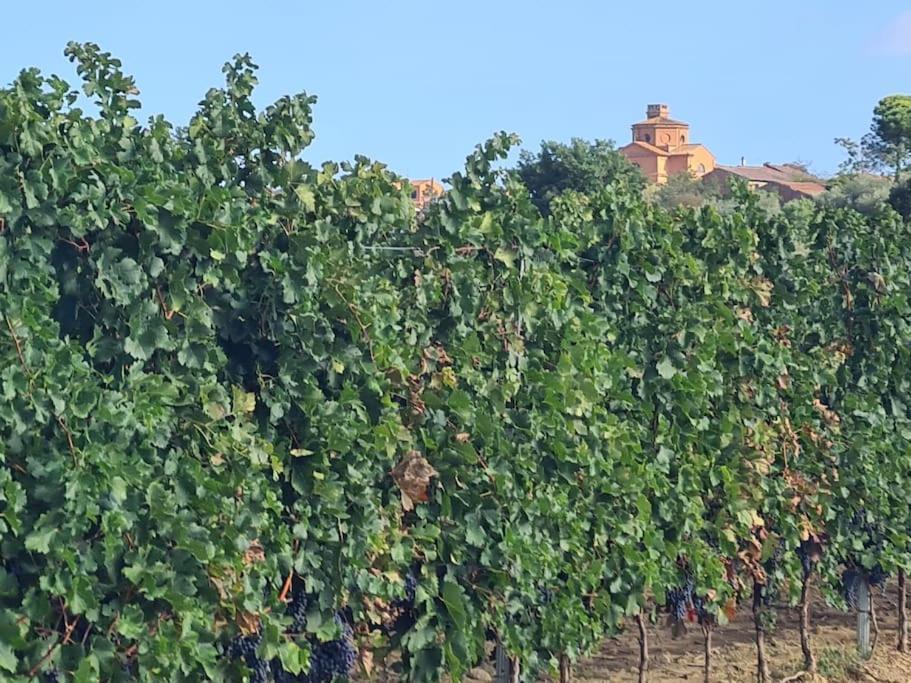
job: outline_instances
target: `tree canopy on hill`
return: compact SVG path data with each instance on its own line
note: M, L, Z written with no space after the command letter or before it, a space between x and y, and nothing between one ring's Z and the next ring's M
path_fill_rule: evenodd
M580 138L573 138L569 144L552 141L543 141L537 153L522 151L516 171L529 191L533 202L544 215L549 214L552 200L568 190L584 193L593 193L614 182L622 180L628 184L631 190L642 190L645 186L645 179L640 170L632 164L615 149L613 142L604 140L587 141Z
M897 183L906 167L908 158L911 153L911 96L903 95L893 95L881 99L874 109L870 132L863 136L859 142L848 138L836 138L835 142L845 150L847 157L839 166L839 174L844 175L877 174L889 171Z
M911 151L911 96L903 95L893 95L884 98L875 106L871 132L879 142L883 156L887 164L892 167L897 182L906 166L907 159Z

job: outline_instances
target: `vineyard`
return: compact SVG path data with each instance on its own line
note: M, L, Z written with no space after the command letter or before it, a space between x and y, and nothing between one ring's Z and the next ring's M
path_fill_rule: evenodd
M519 140L502 132L478 147L450 179L447 194L417 214L406 181L366 158L314 166L301 159L313 136L311 95L288 96L259 111L253 104L257 67L244 55L225 65L225 86L208 91L186 128L156 116L140 124L136 86L117 60L90 43L66 48L82 81L81 91L29 68L0 94L0 679L7 681L325 681L368 676L381 665L409 681L460 680L498 645L514 680L562 675L614 634L701 628L706 680L713 680L710 642L715 628L748 613L754 624L758 680L773 680L763 653L776 602L797 606L803 667L811 677L819 666L811 632L811 590L837 609L854 610L868 587L898 581L897 631L882 634L879 647L907 649L905 578L911 564L911 227L888 208L870 214L798 203L770 216L745 187L736 188L736 211L660 209L623 175L590 193L564 192L542 213L506 159ZM648 678L648 638L641 638L640 681Z

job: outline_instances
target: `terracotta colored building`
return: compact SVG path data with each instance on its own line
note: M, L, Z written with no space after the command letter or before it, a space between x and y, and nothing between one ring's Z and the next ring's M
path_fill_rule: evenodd
M825 191L826 187L821 180L810 174L803 168L790 164L777 164L766 163L761 166L718 166L703 178L704 182L716 184L723 193L729 188L731 178L739 178L745 180L751 189L768 191L777 193L783 202L803 198L815 198Z
M422 179L418 180L409 180L412 187L412 192L411 196L414 201L416 206L419 211L425 208L430 201L440 196L444 193L444 189L442 185L434 179Z
M690 142L689 127L687 123L669 118L669 111L666 104L653 104L647 106L647 118L632 125L632 142L619 149L620 153L641 169L650 181L661 184L666 182L671 175L687 172L698 178L712 171L716 165L714 155L703 145Z

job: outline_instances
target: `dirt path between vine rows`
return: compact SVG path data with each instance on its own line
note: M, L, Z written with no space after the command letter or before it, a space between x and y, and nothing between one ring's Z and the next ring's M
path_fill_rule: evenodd
M862 681L872 683L911 683L911 655L898 653L895 648L897 631L896 586L888 585L885 594L875 590L876 608L880 631L872 658L861 662L856 653L856 615L832 609L817 597L813 598L811 616L811 643L818 660L819 675L814 683L845 683ZM703 679L703 639L700 627L693 625L680 638L672 638L671 629L662 622L647 625L651 659L648 683L700 683ZM717 683L751 683L756 681L756 654L752 615L747 608L732 621L713 632L713 666L711 680ZM606 640L596 655L578 662L573 669L572 683L636 683L638 679L638 663L639 649L636 624L631 622L628 629L620 636ZM774 610L776 623L767 635L767 656L773 681L777 682L801 672L802 659L799 642L797 609L781 606ZM471 673L466 683L490 683L493 672L492 661ZM379 683L391 683L399 679L381 664L370 679ZM554 683L553 679L542 677L537 683Z
M889 586L885 595L875 594L880 632L872 659L861 662L856 655L855 615L831 609L820 600L814 600L811 616L811 642L819 662L820 673L829 683L856 681L911 683L911 656L898 653L895 649L897 626L895 586ZM703 681L703 642L701 630L693 626L679 639L672 638L669 628L663 624L649 626L649 643L651 652L650 683L661 683ZM716 629L713 635L713 680L722 683L749 683L756 680L756 654L752 616L748 610L739 614L731 623ZM638 681L638 642L634 625L620 636L606 641L598 654L576 664L573 679L576 683L625 683ZM796 610L784 607L776 610L776 626L767 638L767 653L773 680L778 681L800 671L802 662Z

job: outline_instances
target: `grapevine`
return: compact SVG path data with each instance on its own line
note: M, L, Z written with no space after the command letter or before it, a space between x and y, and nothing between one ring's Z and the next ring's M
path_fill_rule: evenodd
M911 228L890 211L866 215L803 203L769 216L745 187L735 188L730 214L709 209L668 212L648 202L630 175L547 198L547 216L506 161L519 140L502 132L476 148L448 181L448 192L416 215L405 179L367 158L317 165L304 160L314 135L312 95L291 94L260 110L254 105L257 67L246 54L225 64L223 85L209 90L185 127L156 116L139 122L137 86L118 60L92 43L68 45L82 89L29 69L0 91L0 613L2 680L177 680L325 681L350 676L366 643L391 651L409 681L464 677L497 641L530 677L583 655L654 610L664 608L673 627L694 621L703 627L709 655L711 632L752 596L758 641L764 632L763 612L781 598L800 605L807 635L812 581L851 604L859 577L877 586L911 568L909 465ZM808 670L816 666L808 636L803 644Z

